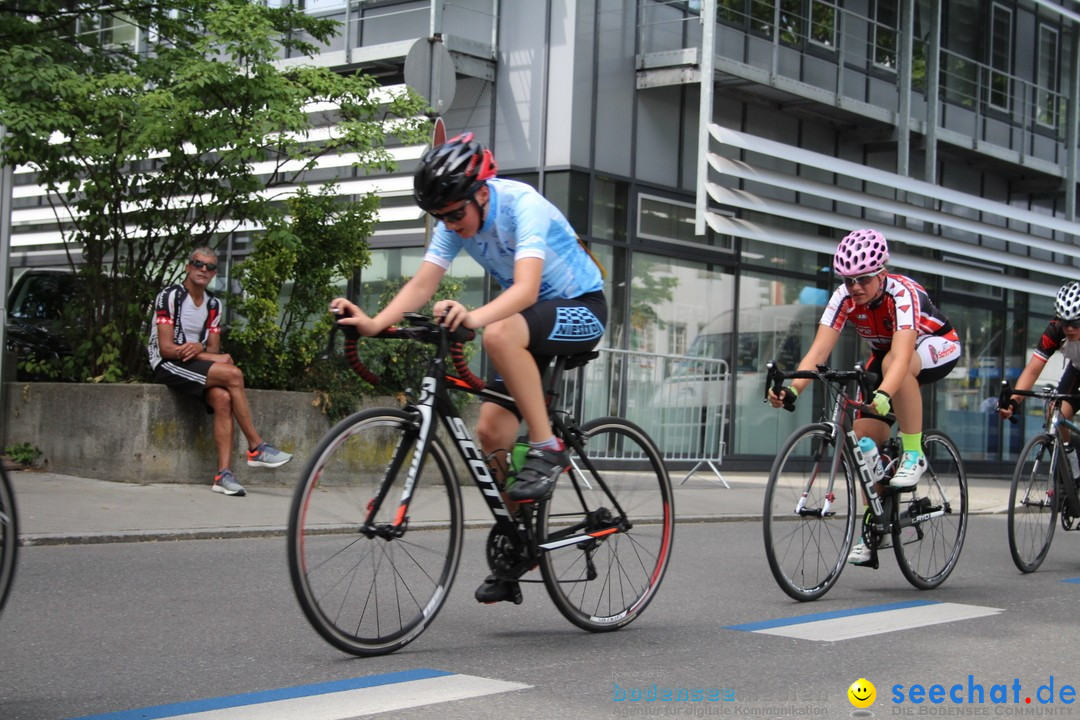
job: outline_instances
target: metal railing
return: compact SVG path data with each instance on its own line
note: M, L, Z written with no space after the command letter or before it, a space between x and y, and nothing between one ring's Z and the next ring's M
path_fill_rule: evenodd
M727 363L720 359L601 348L599 357L577 371L566 374L560 400L582 420L604 416L621 416L642 427L657 443L665 461L694 464L680 482L685 482L701 468L711 469L718 482L729 488L719 469L727 443L731 377Z

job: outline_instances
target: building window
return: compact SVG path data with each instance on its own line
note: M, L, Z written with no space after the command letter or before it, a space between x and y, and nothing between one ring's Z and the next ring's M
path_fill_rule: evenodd
M1058 94L1060 70L1059 57L1059 30L1048 25L1040 25L1038 33L1036 106L1036 120L1040 125L1052 128L1057 128L1061 99Z
M638 197L637 238L657 240L696 247L705 246L717 247L729 251L734 248L730 236L718 235L709 230L701 236L695 234L695 218L696 208L693 204L641 193Z
M1012 42L1013 28L1013 12L1011 8L995 3L991 8L990 39L990 65L988 95L988 102L991 107L1006 111L1010 109L1011 101Z
M627 183L605 178L597 177L594 181L594 189L592 195L592 215L591 234L593 238L619 242L625 242L627 238L627 214L629 192Z
M685 355L687 351L687 325L683 322L673 322L671 325L668 340L668 353L674 355Z
M810 25L809 40L814 44L834 51L837 47L836 32L836 7L833 3L811 0L810 7Z
M897 70L897 57L898 13L896 0L881 0L874 5L874 17L872 27L872 49L874 65L892 71Z

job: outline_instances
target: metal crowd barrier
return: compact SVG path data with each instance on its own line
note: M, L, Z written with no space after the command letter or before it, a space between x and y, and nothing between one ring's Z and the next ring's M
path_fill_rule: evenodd
M731 376L725 360L602 348L599 357L577 371L566 374L561 398L580 419L612 415L624 417L642 427L656 442L666 461L690 462L695 464L680 482L685 482L700 469L709 467L717 479L708 479L730 488L719 469L726 447Z

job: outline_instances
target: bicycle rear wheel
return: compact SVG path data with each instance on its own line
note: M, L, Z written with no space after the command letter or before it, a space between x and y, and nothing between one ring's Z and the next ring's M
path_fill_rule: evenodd
M317 632L332 645L353 655L368 656L390 653L413 641L437 615L447 596L460 559L463 520L457 479L443 446L435 439L421 464L408 514L396 533L393 528L410 466L414 463L419 431L418 416L395 409L374 409L355 414L329 430L306 467L293 499L289 518L288 557L291 580L302 610ZM380 497L382 503L365 532L365 517Z
M1059 506L1063 499L1057 496L1056 490L1058 486L1051 475L1051 462L1056 444L1054 437L1048 434L1042 434L1034 437L1026 444L1017 462L1010 487L1008 513L1008 535L1010 551L1014 563L1021 572L1030 573L1038 569L1047 555L1055 530ZM1058 467L1064 462L1064 457L1058 455Z
M774 461L766 489L763 514L763 532L767 557L773 576L783 591L795 600L808 601L821 597L835 584L843 569L852 544L856 522L855 489L856 476L848 454L838 447L833 437L833 427L825 422L800 427L787 440ZM833 465L838 460L834 486L828 487Z
M562 475L552 498L539 507L537 524L541 574L551 599L567 620L586 630L598 632L614 631L632 622L652 600L661 583L670 558L674 529L673 489L660 453L646 433L634 424L619 418L602 418L586 422L580 429L584 457L571 450L572 470Z
M936 429L923 432L923 447L928 466L914 491L895 495L896 516L893 523L893 548L901 570L911 584L920 589L931 589L941 584L953 570L961 553L967 525L968 497L966 476L958 449L949 437Z
M6 601L12 584L17 562L18 534L18 524L13 490L5 471L0 466L0 610L2 610Z

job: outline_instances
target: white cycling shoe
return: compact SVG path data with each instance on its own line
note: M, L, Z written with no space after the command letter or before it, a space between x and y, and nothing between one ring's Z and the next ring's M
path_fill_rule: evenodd
M871 549L860 541L851 550L847 558L847 563L856 565L869 563L872 556Z
M926 460L924 454L906 450L903 455L898 469L889 483L891 488L905 489L915 487L927 468Z

